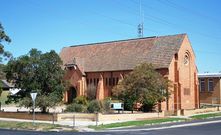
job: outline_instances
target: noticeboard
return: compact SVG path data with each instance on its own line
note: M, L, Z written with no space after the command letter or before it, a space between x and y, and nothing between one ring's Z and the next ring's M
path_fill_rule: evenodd
M118 110L123 110L123 105L124 107L123 103L111 103L111 109Z

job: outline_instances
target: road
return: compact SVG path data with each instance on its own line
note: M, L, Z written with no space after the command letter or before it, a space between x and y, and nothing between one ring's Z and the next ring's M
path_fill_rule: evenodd
M158 129L152 130L148 130L148 128L143 127L139 129L140 128L131 129L127 129L130 131L124 130L115 131L107 132L43 132L23 131L16 131L10 130L0 129L0 135L43 135L220 135L221 133L221 123L220 119L212 119L214 120L210 120L210 123L201 125L187 126L179 127L180 124L175 124L179 126L178 127L168 128ZM216 121L214 124L213 121Z

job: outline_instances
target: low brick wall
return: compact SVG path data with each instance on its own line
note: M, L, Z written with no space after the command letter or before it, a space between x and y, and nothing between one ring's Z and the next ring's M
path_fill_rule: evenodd
M163 117L163 114L161 113L144 113L128 114L100 114L99 112L98 116L98 120L99 122L106 121L126 121L141 120L149 119L154 118Z
M214 112L219 111L219 108L217 107L214 107L210 108L206 108L191 110L183 110L183 114L184 116L188 116L196 114L205 113L210 112Z
M110 121L124 121L141 120L155 118L162 117L164 116L163 113L143 113L125 114L105 114L97 113L99 114L85 113L59 113L61 114L57 114L57 121L73 121L74 118L77 121L96 121L97 118L99 122Z
M22 112L0 112L0 118L10 118L21 119L25 119L32 120L33 119L33 115L32 113ZM54 121L57 121L57 115L55 114L47 114L35 113L35 118L36 120L49 121L53 121L54 118Z
M57 115L57 121L73 121L73 119L77 120L78 121L95 121L96 119L96 114L90 113L60 113L58 114Z

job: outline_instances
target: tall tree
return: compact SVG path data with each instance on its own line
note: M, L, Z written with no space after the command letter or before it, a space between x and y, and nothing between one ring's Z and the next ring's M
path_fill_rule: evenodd
M121 81L119 83L115 88L114 86L113 93L114 97L120 100L124 101L125 107L125 109L129 110L133 110L133 107L135 103L140 103L142 104L144 109L148 111L152 109L156 103L161 102L166 99L169 95L168 89L169 85L169 81L168 80L163 78L164 77L157 72L156 72L153 66L149 64L145 63L142 64L138 66Z
M5 51L4 47L5 46L1 43L4 42L10 43L11 42L11 38L10 40L9 35L8 37L4 30L3 26L2 26L0 22L0 62L2 62L3 58L7 58L11 56L11 55L12 54L7 51Z
M64 72L61 67L62 63L61 59L55 51L51 51L46 53L41 53L43 52L36 50L38 49L32 49L28 54L20 57L16 59L12 59L8 62L7 67L5 70L6 72L6 76L8 80L14 81L16 87L22 89L20 92L13 96L9 96L9 98L8 102L14 101L15 102L19 102L21 106L30 107L31 107L32 104L30 96L30 92L35 91L38 93L36 100L36 106L40 108L41 108L42 112L46 112L47 107L52 107L54 106L61 101L63 97L63 93L65 89L65 83L62 81L63 79Z
M10 54L9 52L4 50L4 44L3 46L2 42L6 42L10 43L11 41L11 39L7 35L4 30L3 26L2 26L0 22L0 79L5 79L5 75L3 71L4 67L5 66L1 63L4 57L5 58L9 58L11 56L11 52ZM0 83L0 96L2 92L2 83Z

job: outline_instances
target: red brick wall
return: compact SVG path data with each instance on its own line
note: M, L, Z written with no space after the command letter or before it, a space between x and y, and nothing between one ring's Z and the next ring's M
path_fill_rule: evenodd
M101 80L103 77L103 87L98 87L97 91L103 91L104 95L98 98L99 99L104 99L106 97L110 97L112 93L111 92L112 88L117 84L117 80L118 82L123 77L131 71L108 71L106 72L90 72L86 73L86 80L88 80L89 84L86 85L89 85L90 84L90 80L92 80L92 84L94 84L94 78L95 80L99 79L99 81L98 85L100 84L102 80Z
M208 82L209 78L203 78L205 81L205 91L201 91L200 94L200 103L216 104L221 104L221 87L220 83L221 79L217 77L213 77L215 78L211 78L209 79L213 79L213 91L209 91L208 88Z
M174 85L175 86L171 88L172 93L171 96L169 103L169 108L170 110L177 109L191 109L198 108L199 104L198 88L197 85L198 85L197 70L195 63L195 55L189 42L187 37L186 36L177 55L177 60L175 59L175 55L170 65L169 70L169 75L168 79L172 81ZM187 53L189 56L189 60L188 64L184 64L184 58Z
M162 103L162 110L167 110L167 109L171 110L184 109L191 109L198 108L199 104L198 85L197 68L195 62L195 55L193 51L187 36L186 36L182 44L180 49L176 55L175 53L168 69L158 69L157 71L167 78L172 82L172 87L170 87L171 95L168 102L166 103L167 102ZM86 73L86 77L84 80L83 77L77 72L72 71L69 73L69 79L72 85L75 86L77 82L78 84L77 90L79 94L77 95L83 95L86 91L87 83L91 83L96 85L97 87L97 99L103 99L106 97L110 97L111 95L111 90L116 83L118 77L118 82L124 76L130 72L131 71L118 71L96 72L88 72ZM184 58L187 52L189 56L189 60L188 64L184 64ZM114 81L115 83L112 82Z

